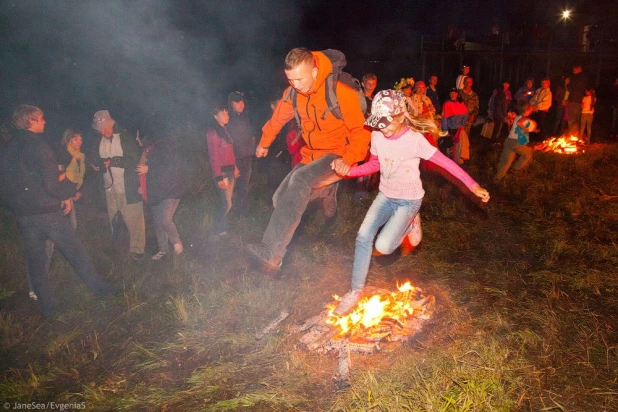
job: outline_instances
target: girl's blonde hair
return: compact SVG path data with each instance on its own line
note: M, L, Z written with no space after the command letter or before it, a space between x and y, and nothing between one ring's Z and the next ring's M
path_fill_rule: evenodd
M437 125L433 119L416 117L407 112L405 112L395 116L394 119L409 127L413 131L421 133L433 133L437 132Z

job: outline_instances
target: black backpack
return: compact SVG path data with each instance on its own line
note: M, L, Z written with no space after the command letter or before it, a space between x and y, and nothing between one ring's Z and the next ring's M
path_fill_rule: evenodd
M343 70L347 63L345 56L341 51L333 49L329 49L321 51L330 61L333 69L326 79L325 95L328 106L320 118L325 119L330 111L335 118L342 120L343 116L338 101L336 94L336 87L338 80L355 90L358 94L361 110L363 114L367 112L367 103L359 80ZM300 120L296 104L297 90L292 87L289 90L284 96L283 101L291 100L294 110L294 117L300 126Z

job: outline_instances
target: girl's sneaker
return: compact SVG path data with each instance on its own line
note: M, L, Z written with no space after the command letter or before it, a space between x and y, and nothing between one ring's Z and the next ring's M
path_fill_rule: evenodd
M413 224L412 229L408 236L411 245L415 247L419 245L422 239L421 217L419 211L413 220Z
M151 259L156 261L160 260L166 256L168 254L160 251L159 252L151 257Z
M357 304L363 292L359 290L352 290L345 294L342 298L337 307L333 313L336 315L341 316L346 314L350 312Z
M34 301L38 301L38 298L35 292L31 291L29 293L29 298Z

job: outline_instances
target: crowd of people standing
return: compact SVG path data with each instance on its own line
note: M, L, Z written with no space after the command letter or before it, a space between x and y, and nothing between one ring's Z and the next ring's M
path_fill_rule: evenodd
M418 171L439 167L456 177L485 202L490 194L460 168L470 157L470 137L481 113L479 94L475 93L469 66L465 65L442 103L438 76L432 74L426 82L403 77L392 89L377 91L378 75L365 73L358 89L329 80L337 70L336 54L296 48L286 55L284 72L291 86L270 101L271 117L262 128L260 138L247 113L245 94L241 91L230 91L226 101L213 105L203 136L218 200L209 235L215 241L228 236L231 220L247 216L255 158L265 158L272 215L260 243L246 244L247 254L267 271L277 271L282 265L287 249L309 203L318 200L326 217L336 214L339 180L358 177L355 199L363 199L377 186L380 190L359 231L351 289L340 309L341 314L357 300L365 283L372 246L380 226L385 228L376 240L377 253L390 253L398 247L418 246L421 236L420 206L424 194ZM144 204L150 208L158 249L150 258L155 261L184 253L183 243L173 218L190 182L178 150L178 135L170 132L143 146L139 138L123 129L107 110L99 110L93 116L92 127L97 137L89 154L82 153L82 132L67 128L56 151L43 137L45 122L41 108L21 104L12 115L16 131L3 154L0 186L3 203L16 214L26 244L30 298L40 301L43 313L51 313L56 307L47 274L55 245L94 293L103 296L113 290L96 271L75 233L77 225L74 203L80 199L86 168L93 172L105 203L111 231L122 224L128 231L127 258L136 261L143 259L146 246ZM523 171L532 161L531 139L539 140L567 129L590 143L596 97L579 65L552 92L550 79L544 78L536 89L532 77L512 95L509 80L502 81L489 97L488 118L495 125L489 137L493 147L503 148L493 181L498 184L510 170ZM614 90L612 131L615 135L618 122L618 92ZM550 109L554 107L554 123L550 123Z

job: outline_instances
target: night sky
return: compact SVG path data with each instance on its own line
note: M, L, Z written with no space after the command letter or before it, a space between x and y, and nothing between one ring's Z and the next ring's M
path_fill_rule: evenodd
M313 49L338 48L345 52L351 61L367 61L384 57L385 49L392 55L416 47L419 33L442 37L447 25L454 24L466 30L469 39L484 38L494 23L500 24L502 30L515 29L526 23L557 21L563 2L522 0L502 1L492 0L342 1L304 0L276 1L222 0L216 1L160 0L93 1L65 0L52 1L8 0L0 2L0 59L3 119L15 104L28 103L39 105L47 112L55 112L66 117L67 113L91 113L103 107L124 117L178 119L203 113L213 101L235 89L251 91L260 96L271 95L286 86L281 68L283 57L290 48L302 45ZM575 4L578 19L596 20L595 14L618 22L616 1L599 0L586 6L586 15Z

